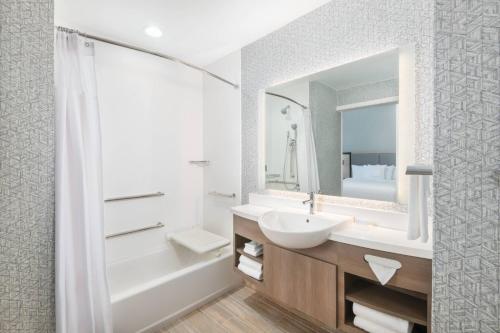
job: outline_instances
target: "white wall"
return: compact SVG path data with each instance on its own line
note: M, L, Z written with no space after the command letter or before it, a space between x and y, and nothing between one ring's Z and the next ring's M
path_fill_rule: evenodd
M203 211L203 170L188 164L188 160L203 159L203 112L202 75L198 72L160 58L114 46L96 43L96 66L99 100L102 116L104 176L104 198L161 191L166 193L163 197L105 203L105 234L147 226L162 221L167 227L107 240L107 258L108 262L148 253L166 247L165 232L186 228L201 223Z
M204 208L204 228L210 231L232 239L232 215L230 211L230 207L237 205L241 202L241 100L240 89L236 89L220 81L205 75L203 79L203 136L204 158L210 161L210 165L203 168ZM241 55L239 51L227 56L208 66L207 69L233 82L241 83ZM236 193L237 197L234 199L207 195L211 190L227 194Z
M386 105L373 106L342 112L343 148L343 152L362 153L396 153L396 104L384 104Z

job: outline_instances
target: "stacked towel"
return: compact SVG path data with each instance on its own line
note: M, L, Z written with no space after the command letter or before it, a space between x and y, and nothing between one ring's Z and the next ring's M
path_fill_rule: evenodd
M354 325L370 333L411 333L413 327L413 323L403 319L383 313L356 303L353 303L353 311L355 315L354 321Z
M263 245L254 241L253 241L245 243L245 245L243 251L255 257L262 255L263 251Z
M243 255L241 255L239 261L238 269L244 273L245 274L258 280L262 280L263 278L262 264Z

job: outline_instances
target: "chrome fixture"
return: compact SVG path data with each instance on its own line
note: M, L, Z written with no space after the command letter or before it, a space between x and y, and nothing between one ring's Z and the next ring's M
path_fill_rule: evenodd
M81 32L77 30L59 26L55 28L60 31L75 33L83 37L95 40L101 42L134 50L140 52L145 53L166 59L170 61L178 63L199 71L232 86L236 89L239 88L239 85L223 78L211 72L200 67L169 55L139 47L105 38Z
M290 108L290 105L288 105L282 109L281 110L280 112L282 113L280 114L287 115Z
M134 229L126 231L110 234L105 237L107 239L118 237L126 235L140 232L158 228L161 228L165 226L163 223L159 222L156 225L148 226L136 229Z
M305 200L302 202L305 206L305 204L309 204L309 214L312 215L314 214L315 206L315 193L313 192L309 192L309 199L307 200Z
M115 197L109 198L104 200L104 202L108 202L125 200L136 199L148 198L153 197L163 196L166 194L162 192L156 192L154 193L150 193L134 195L126 196Z
M291 128L293 131L293 138L290 137L290 131L287 131L286 143L285 148L283 165L282 176L282 182L287 190L299 191L300 188L298 176L298 170L297 147L297 124L293 123L295 124L291 124ZM287 161L289 165L288 168L288 175L287 172ZM292 187L287 186L290 182L292 185ZM291 183L292 180L295 180L295 182Z
M433 175L433 171L432 166L426 165L408 165L406 171L405 175Z
M308 107L300 103L293 99L286 96L274 93L268 92L265 93L268 95L278 97L289 101L293 103L298 105L299 106L303 109L308 109Z
M235 198L236 196L236 194L234 193L229 194L221 193L214 191L210 192L207 194L214 196L224 197L229 198Z

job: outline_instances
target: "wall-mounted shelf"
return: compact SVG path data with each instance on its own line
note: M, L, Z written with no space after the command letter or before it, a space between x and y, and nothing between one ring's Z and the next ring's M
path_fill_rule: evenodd
M336 111L347 111L360 108L385 104L396 103L400 100L398 96L391 96L393 97L388 97L377 99L362 102L349 104L341 105L336 107Z

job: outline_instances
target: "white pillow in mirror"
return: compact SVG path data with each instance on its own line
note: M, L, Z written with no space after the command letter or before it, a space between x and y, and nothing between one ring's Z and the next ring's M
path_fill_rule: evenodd
M385 178L385 171L387 166L385 165L367 165L363 167L365 168L364 173L366 179L380 180L384 180Z
M390 165L386 167L385 172L385 177L383 177L387 180L394 180L394 175L395 167L394 165Z
M352 178L355 179L363 179L365 178L364 174L364 170L365 170L364 166L356 165L352 165Z

